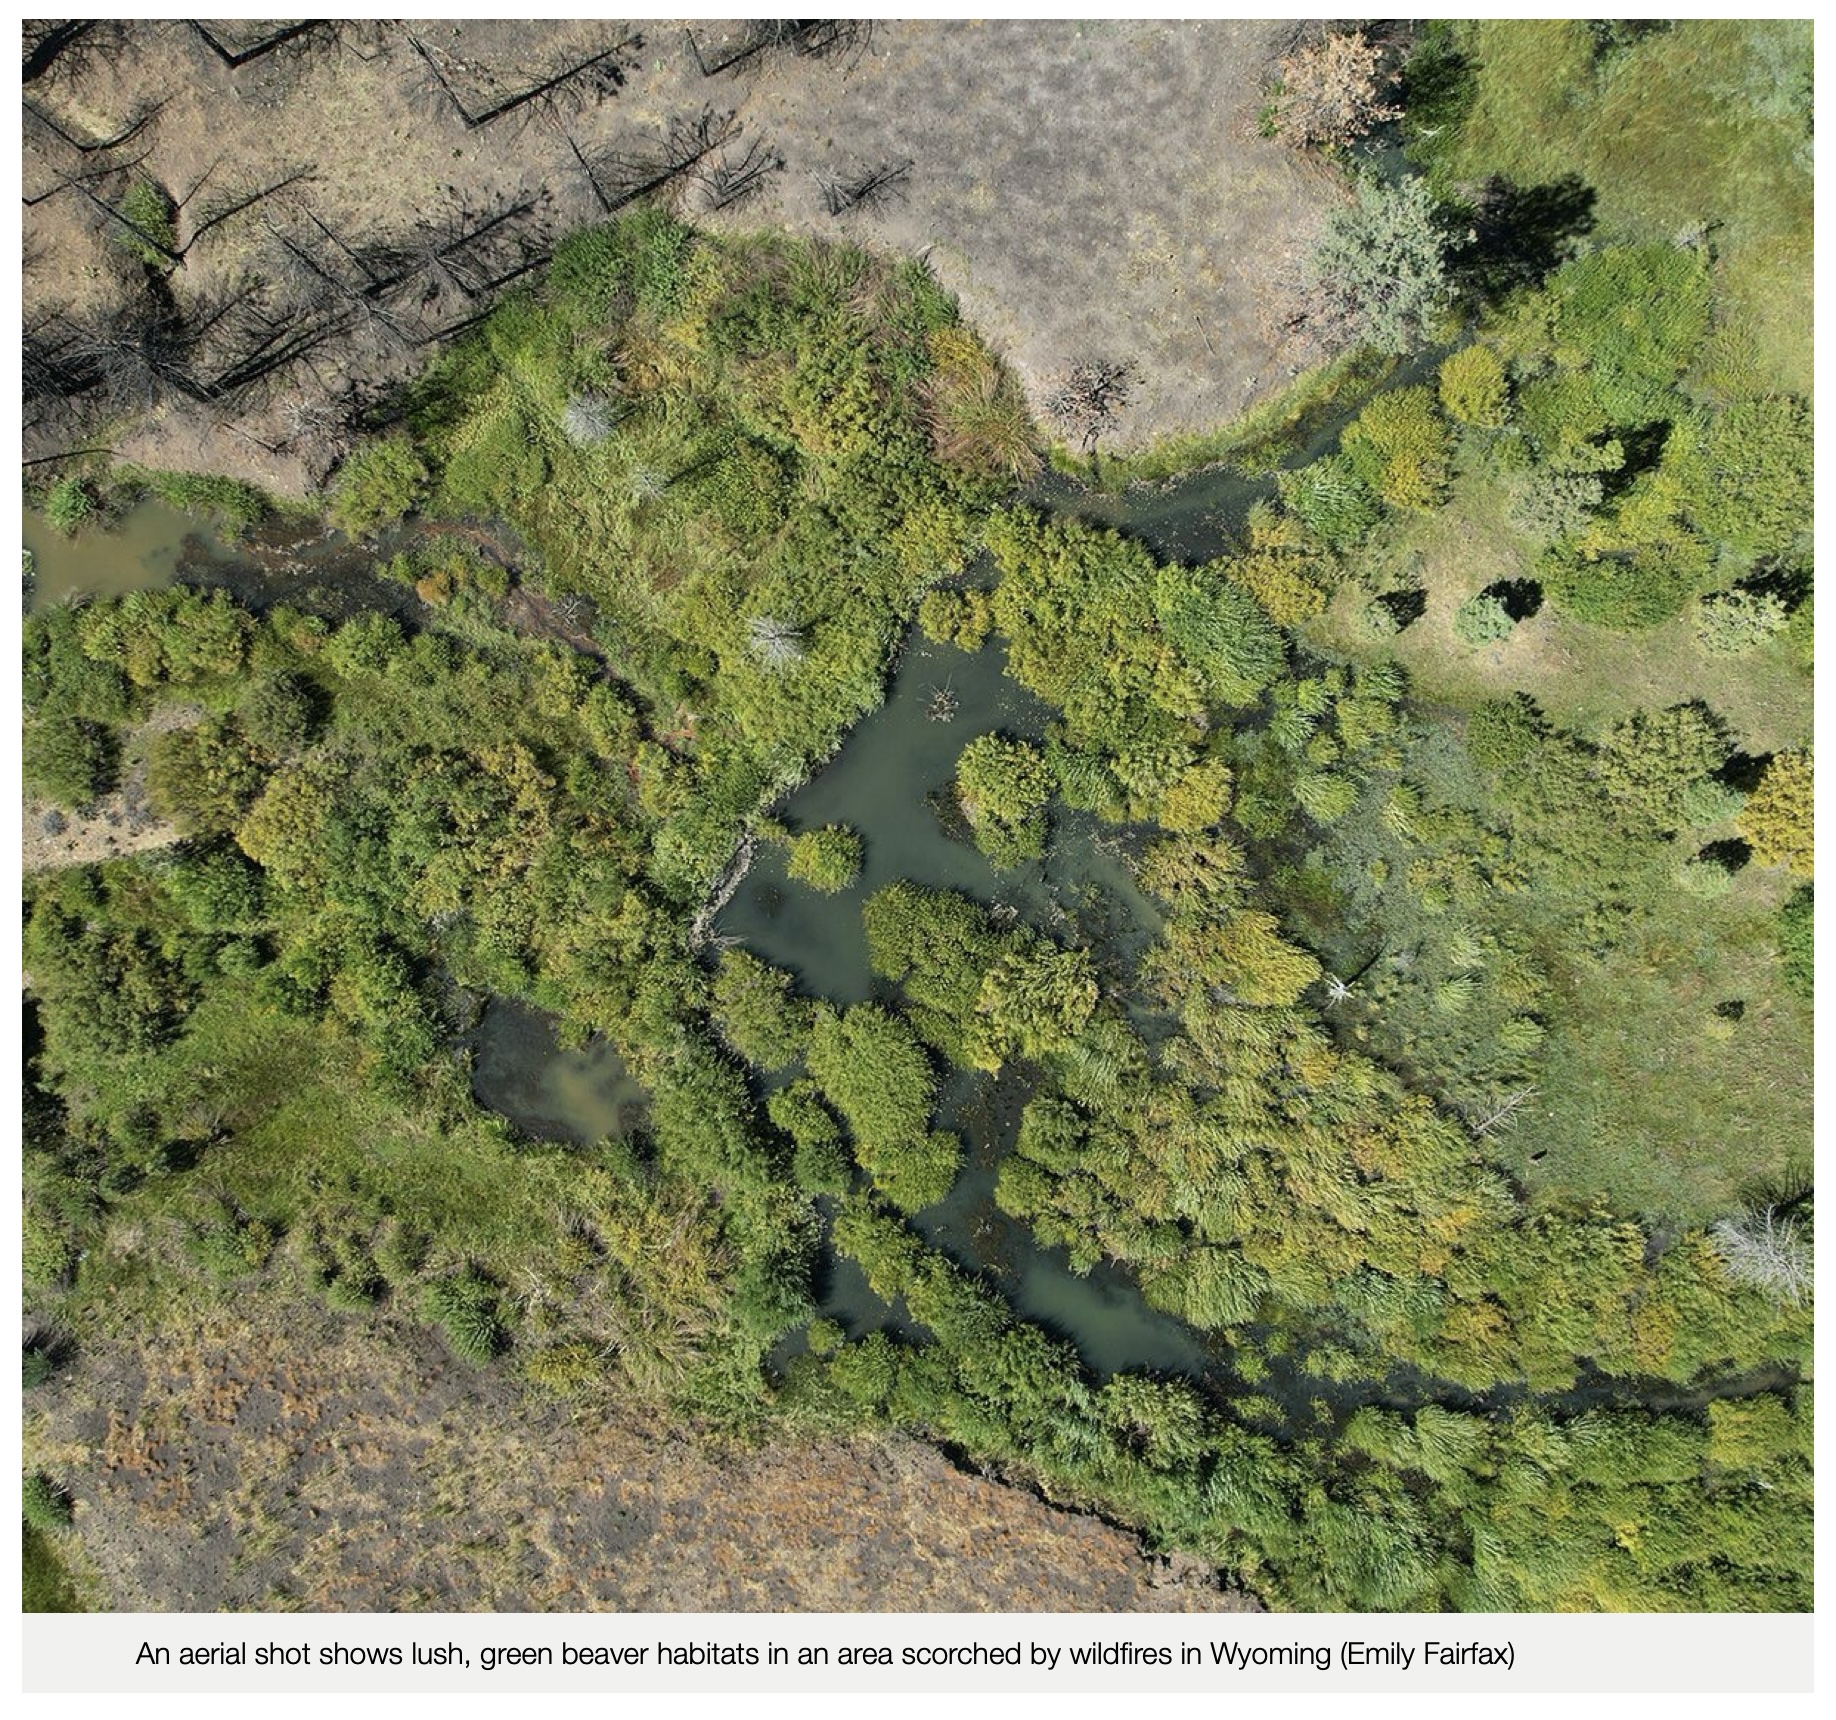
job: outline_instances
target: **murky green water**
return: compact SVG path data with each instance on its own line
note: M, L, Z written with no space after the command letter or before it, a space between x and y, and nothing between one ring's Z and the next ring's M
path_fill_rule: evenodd
M860 724L833 761L779 810L794 830L844 822L865 838L863 875L850 891L829 897L787 879L781 852L765 850L716 922L716 930L798 976L802 991L844 1004L891 992L870 973L860 910L868 894L899 879L962 892L1059 940L1087 944L1114 970L1130 968L1160 925L1158 913L1137 888L1123 852L1127 836L1083 813L1057 807L1044 859L1001 873L967 840L952 837L940 816L962 747L989 729L1032 739L1042 734L1050 710L1005 676L1005 652L994 644L974 654L928 642L916 631L910 635L884 705ZM914 1228L962 1265L983 1271L1023 1314L1072 1341L1088 1364L1103 1374L1130 1366L1202 1375L1218 1365L1196 1332L1148 1306L1121 1273L1099 1270L1082 1278L994 1205L994 1185L1030 1091L1021 1077L954 1072L941 1090L936 1121L965 1140L966 1163L947 1199L915 1217ZM821 1287L824 1311L854 1333L886 1323L889 1313L851 1266L832 1265ZM949 722L931 714L940 690L957 701Z
M530 1137L585 1145L630 1134L642 1119L647 1099L643 1088L631 1078L615 1049L600 1041L572 1051L559 1048L554 1019L523 1004L500 998L489 1002L471 1039L473 1092L481 1103L505 1116Z
M30 613L84 596L103 598L168 585L179 579L187 566L211 558L219 548L205 529L187 516L158 502L143 502L124 515L112 529L89 528L69 537L56 532L36 512L23 515L22 541L35 560L33 584L25 605Z
M28 511L22 517L22 542L34 557L33 579L24 604L28 613L83 598L105 598L177 584L224 588L257 610L285 601L335 620L369 609L406 616L417 607L412 591L375 573L379 552L313 526L281 521L267 522L234 541L225 540L200 521L154 500L145 500L110 521L67 537L52 530L40 514ZM391 541L380 548L384 556L396 547Z

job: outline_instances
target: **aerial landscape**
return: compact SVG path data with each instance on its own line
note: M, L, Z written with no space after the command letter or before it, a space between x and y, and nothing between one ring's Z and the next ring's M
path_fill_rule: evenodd
M23 1578L27 1611L1809 1612L1813 1593L1812 24L1803 20L27 21L23 34Z

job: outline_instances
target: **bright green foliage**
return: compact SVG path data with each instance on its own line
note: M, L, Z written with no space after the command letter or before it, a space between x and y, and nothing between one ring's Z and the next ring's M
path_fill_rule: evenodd
M864 905L862 918L873 972L900 984L907 1000L909 1020L922 1037L958 1065L970 1066L971 1028L983 978L1004 953L1023 947L1022 934L997 932L980 906L962 896L900 883L875 892Z
M1440 402L1447 415L1456 422L1486 429L1499 429L1507 422L1510 402L1508 378L1496 350L1486 345L1469 345L1452 354L1440 367L1438 386Z
M980 846L997 867L1008 868L1043 854L1046 828L1045 807L1053 788L1052 776L1037 746L991 734L975 737L959 757L956 780L957 798Z
M177 242L174 205L169 195L149 178L138 178L128 187L116 209L122 223L114 229L117 242L138 260L151 269L164 271L174 267Z
M1567 362L1570 353L1583 364L1608 423L1632 427L1664 416L1672 407L1671 391L1697 356L1709 327L1709 281L1705 260L1699 253L1658 245L1611 247L1565 265L1549 278L1542 298L1556 353Z
M271 510L268 498L253 485L226 476L202 473L155 471L135 474L158 499L177 509L211 521L229 532L241 531L259 522Z
M1814 995L1814 911L1813 886L1805 885L1796 890L1780 910L1777 923L1777 944L1786 983L1791 990L1808 1001Z
M586 323L608 321L622 299L654 316L667 317L679 309L688 285L686 266L691 240L691 231L660 209L647 207L612 225L584 229L569 236L556 249L551 267L551 286L562 308Z
M362 537L399 521L418 505L426 489L429 470L408 434L395 432L360 446L346 459L333 483L329 513L332 522L353 537Z
M219 590L198 593L169 590L135 592L114 604L86 609L76 626L83 652L94 660L123 672L138 688L155 689L171 684L192 685L235 674L243 665L254 629L250 616Z
M1725 727L1701 704L1684 704L1657 713L1637 712L1613 727L1601 738L1596 769L1597 778L1621 819L1640 828L1668 832L1690 821L1684 804L1687 791L1725 763L1731 749Z
M68 1494L40 1470L25 1472L22 1491L24 1521L29 1527L42 1533L48 1533L66 1527L72 1519L72 1505Z
M1381 507L1346 456L1334 452L1295 470L1283 470L1277 474L1278 488L1284 505L1325 543L1337 549L1359 542L1381 519Z
M265 785L264 757L233 720L212 719L194 727L176 729L157 737L150 752L147 783L153 807L190 835L220 835L236 829Z
M1433 393L1423 386L1395 389L1378 396L1345 431L1340 444L1358 476L1390 506L1407 509L1432 509L1443 499L1450 472L1453 439L1437 410Z
M85 480L77 477L66 477L54 483L45 495L44 510L47 523L61 535L71 536L96 517L98 509L93 491Z
M1748 655L1779 632L1789 619L1784 602L1769 592L1737 589L1702 596L1696 607L1695 636L1700 649L1713 656L1736 657Z
M1636 631L1658 625L1683 611L1696 577L1696 569L1666 552L1672 547L1661 543L1633 549L1630 553L1564 554L1546 559L1539 568L1547 596L1554 607L1576 619L1616 631Z
M111 730L61 707L46 711L28 725L23 736L21 762L26 784L60 806L74 809L87 803L113 785L118 750Z
M838 1122L823 1103L813 1081L801 1079L771 1093L766 1103L771 1122L790 1137L794 1147L794 1175L798 1185L813 1194L837 1196L847 1194L853 1173Z
M505 1349L509 1339L498 1287L485 1275L470 1266L459 1273L427 1283L422 1294L422 1317L441 1328L453 1350L466 1360L482 1364Z
M1734 404L1714 419L1702 441L1691 476L1688 512L1700 530L1745 555L1782 553L1810 532L1813 494L1811 417L1807 405L1796 399L1775 397Z
M918 623L926 637L938 643L951 644L971 653L982 648L993 625L993 613L988 592L980 589L942 589L927 593L919 608Z
M935 1084L930 1062L916 1038L900 1019L869 1003L838 1013L819 1008L807 1058L811 1076L848 1125L857 1157L886 1198L907 1211L916 1211L940 1199L954 1179L962 1150L953 1137L931 1133L927 1127Z
M862 861L862 843L858 834L843 826L831 825L795 836L790 840L788 870L790 877L826 894L836 894L850 887L858 877Z
M775 1070L798 1061L803 1056L811 1021L811 1005L791 995L792 976L765 964L743 950L728 949L721 952L712 989L711 1016L725 1038L743 1058L764 1069Z
M1455 611L1452 624L1455 636L1468 645L1476 648L1499 641L1509 636L1516 625L1503 601L1489 592L1481 592L1463 602Z
M1796 749L1775 754L1735 821L1739 830L1752 846L1755 861L1762 866L1784 866L1806 879L1813 875L1814 843L1814 813L1813 758L1809 749Z
M1198 674L1205 694L1226 704L1249 705L1280 669L1284 658L1281 636L1255 599L1235 585L1215 577L1216 568L1191 569L1173 566L1160 569L1155 585L1154 612L1170 644Z
M1332 326L1384 353L1405 353L1430 342L1453 298L1445 259L1446 240L1427 180L1412 177L1389 186L1371 177L1357 182L1355 203L1329 213L1322 239L1307 267L1310 291L1317 315Z
M977 1067L996 1072L1011 1055L1038 1057L1065 1047L1079 1036L1097 1004L1098 986L1089 956L1083 950L1059 950L1038 941L1028 948L1006 951L984 974L975 1005L977 1019L969 1037L969 1061Z

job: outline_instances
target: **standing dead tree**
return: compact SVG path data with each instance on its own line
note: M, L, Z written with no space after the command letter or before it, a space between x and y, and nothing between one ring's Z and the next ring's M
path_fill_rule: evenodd
M711 77L740 70L748 64L777 52L789 52L799 57L820 59L838 54L850 54L855 57L864 52L872 33L872 20L751 20L732 45L713 50L711 59L703 50L691 29L684 32L687 45L701 75Z
M303 316L341 314L349 331L370 335L384 352L404 353L416 345L419 337L384 297L392 264L380 244L346 238L308 207L290 225L266 219L266 245L259 265L279 298L296 305Z
M383 280L370 295L408 308L419 322L422 343L440 340L460 331L486 314L497 292L545 264L552 250L546 211L547 194L500 198L479 208L468 204L460 188L448 186L444 207L416 224L406 235L380 248L387 267Z
M280 48L326 28L328 20L278 21L277 26L266 35L250 39L239 34L234 26L220 21L205 22L192 20L190 26L195 35L217 59L232 70L239 69L261 59Z
M739 207L763 189L770 175L782 171L785 165L783 156L761 141L754 140L738 157L727 155L700 176L707 193L707 207L711 210Z
M906 182L914 162L911 157L899 162L888 161L866 169L847 180L818 180L828 213L834 218L851 211L871 211L888 201L905 195Z
M1112 428L1119 413L1126 405L1137 376L1133 361L1084 360L1075 365L1043 403L1045 412L1068 438L1080 444L1086 452L1092 452L1098 439Z
M567 54L538 73L534 81L522 89L494 98L473 96L471 104L460 94L458 67L411 32L407 39L428 70L436 86L468 129L477 129L537 104L552 108L555 99L565 92L573 99L598 101L622 88L627 71L620 58L642 48L642 35L632 33L588 55Z
M609 216L646 196L660 191L695 169L713 153L737 136L739 129L733 110L719 111L707 105L694 116L676 116L669 121L662 139L654 146L608 150L589 155L569 136L569 147L603 213Z
M56 75L65 78L80 78L93 63L114 61L123 52L127 31L123 20L24 20L22 27L22 87Z

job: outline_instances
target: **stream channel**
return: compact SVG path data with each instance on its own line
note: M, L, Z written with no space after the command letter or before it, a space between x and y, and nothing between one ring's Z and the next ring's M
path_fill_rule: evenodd
M828 765L773 811L795 831L842 822L864 838L864 868L854 887L830 898L788 879L782 851L765 846L714 924L715 933L796 974L801 992L842 1005L897 994L870 973L859 909L869 893L899 879L960 892L1059 941L1084 943L1107 981L1126 975L1160 928L1156 909L1136 888L1117 832L1088 815L1056 805L1045 857L1002 874L944 820L957 755L977 733L1039 738L1051 711L1004 674L1005 654L997 642L973 654L929 642L914 628L906 636L882 706L859 723ZM922 1237L998 1288L1019 1313L1068 1341L1098 1377L1129 1368L1182 1376L1223 1397L1246 1391L1227 1344L1149 1306L1126 1274L1101 1266L1082 1277L993 1204L994 1182L1030 1092L1011 1069L998 1076L952 1071L940 1085L936 1123L964 1139L965 1163L948 1197L912 1220ZM358 544L285 522L266 524L232 543L162 503L143 501L103 529L62 537L28 511L22 537L34 559L25 608L168 585L221 586L257 610L285 601L336 620L365 610L395 613L413 628L421 609L409 588L378 576L375 565L428 527L405 526L382 543ZM642 1127L644 1093L605 1042L562 1050L553 1020L511 999L490 999L467 1036L476 1096L531 1137L585 1145ZM1532 1397L1559 1414L1607 1405L1679 1410L1792 1384L1795 1371L1773 1369L1693 1387L1586 1375L1571 1391L1540 1395L1512 1385L1477 1394L1400 1370L1385 1378L1329 1383L1298 1370L1284 1357L1268 1357L1255 1391L1300 1426L1326 1402L1341 1415L1359 1403L1493 1408ZM1220 466L1162 485L1105 494L1051 474L1026 496L1034 505L1127 532L1163 560L1204 561L1232 547L1251 504L1275 486ZM878 1328L905 1331L902 1311L875 1298L859 1269L824 1252L814 1285L821 1311L854 1335ZM1298 466L1329 450L1351 413L1336 412L1287 463ZM779 1362L803 1348L801 1332L779 1347ZM948 721L935 716L938 692L954 701Z

